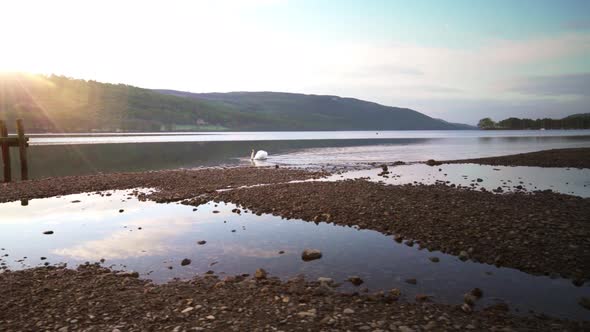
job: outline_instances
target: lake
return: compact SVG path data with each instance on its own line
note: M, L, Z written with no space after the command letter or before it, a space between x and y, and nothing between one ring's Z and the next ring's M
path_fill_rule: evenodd
M147 133L55 134L31 135L29 154L30 177L34 178L130 171L137 171L227 165L247 165L251 149L269 151L269 159L260 165L278 165L311 167L334 166L344 166L357 163L404 161L418 161L430 159L457 159L501 155L557 148L580 147L590 147L590 130L496 131L465 130L460 131L357 131L305 132L223 132L201 133ZM18 177L17 151L13 148L13 167Z

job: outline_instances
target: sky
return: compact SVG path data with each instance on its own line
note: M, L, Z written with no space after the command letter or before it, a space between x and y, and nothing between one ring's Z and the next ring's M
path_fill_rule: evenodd
M372 101L387 105L412 108L428 115L450 121L474 124L481 118L489 116L497 121L509 117L559 117L590 110L590 1L584 0L447 0L415 1L377 0L352 1L348 0L140 0L134 1L0 0L0 71L54 74L103 82L122 83L148 88L162 88L196 92L269 91L338 95Z

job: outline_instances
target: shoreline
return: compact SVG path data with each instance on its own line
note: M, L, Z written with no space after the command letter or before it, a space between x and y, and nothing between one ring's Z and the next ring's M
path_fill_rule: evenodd
M468 159L453 160L439 161L440 163L453 164L471 163L484 165L501 166L520 166L543 167L585 168L590 168L590 148L568 148L566 149L557 149L545 150L528 153L524 153L491 157Z
M329 331L353 330L386 331L416 331L420 330L447 331L466 330L489 331L541 330L582 331L590 329L590 321L575 322L550 318L546 316L524 317L508 313L508 307L500 304L472 311L464 306L430 303L427 297L417 299L416 304L402 301L398 290L366 294L336 292L330 282L311 282L297 277L284 282L266 275L220 277L213 275L197 277L189 281L179 281L157 286L130 273L118 273L94 264L79 266L76 270L61 268L39 268L0 274L0 285L3 295L0 305L0 324L5 331L36 330L53 330L63 332L73 330L98 331L141 331L145 330L194 331L206 330L223 331L271 330L294 331L322 330Z

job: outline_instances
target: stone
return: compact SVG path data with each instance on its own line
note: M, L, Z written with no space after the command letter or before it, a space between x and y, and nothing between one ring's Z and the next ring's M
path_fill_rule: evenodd
M472 307L466 303L463 303L461 306L461 310L465 312L466 313L471 313L472 311Z
M202 245L206 244L206 241L202 240L201 240L197 242L198 245Z
M343 311L343 313L348 315L349 314L354 314L355 312L354 310L349 308L345 308Z
M401 292L398 288L394 288L389 291L389 295L393 300L397 300L401 296Z
M187 258L183 259L181 262L181 266L191 265L189 264L191 264L191 260Z
M459 254L459 259L463 261L466 261L469 257L468 253L465 251L461 251Z
M332 278L322 277L320 277L316 280L321 284L329 285L332 284L334 282Z
M481 298L483 296L483 292L482 290L478 288L475 288L471 290L470 293L471 294L475 297L477 298Z
M406 279L405 282L409 284L416 285L417 283L417 279L413 278L408 278L410 279Z
M302 253L302 259L305 261L309 261L319 259L322 257L322 254L320 250L314 249L305 249Z
M428 259L432 262L436 263L440 261L441 260L437 257L431 257Z
M578 300L578 304L584 308L590 310L590 297L582 297Z
M424 294L417 294L415 297L416 301L419 302L426 302L430 301L431 298L432 297Z
M477 300L477 297L476 297L470 293L466 293L465 295L464 293L464 302L469 305L472 306L474 305Z
M399 326L398 329L400 332L413 332L415 331L411 328L406 326Z
M46 235L50 235L55 233L52 231L44 231L43 234Z
M215 316L211 315L209 315L205 318L208 320L215 320Z
M358 286L362 284L363 284L364 281L359 277L357 276L352 276L348 278L348 281L352 283L353 285Z
M256 270L255 274L255 278L260 280L262 279L266 279L267 275L267 272L263 269L260 268Z
M194 310L194 307L189 307L185 308L185 309L180 312L184 314L185 314L190 312Z

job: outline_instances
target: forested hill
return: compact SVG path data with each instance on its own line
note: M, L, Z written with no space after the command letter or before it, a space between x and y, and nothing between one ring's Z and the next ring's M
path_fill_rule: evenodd
M450 123L429 117L413 110L386 106L349 98L268 92L195 94L168 90L150 90L122 84L111 84L67 78L62 76L49 76L22 74L0 74L0 119L7 120L10 127L16 118L23 118L28 132L78 132L101 131L149 131L236 130L374 130L397 129L462 129L471 127Z
M220 102L238 112L254 115L273 122L272 128L279 130L399 130L426 129L430 130L439 129L474 129L466 125L450 123L442 120L432 118L416 111L406 108L391 107L352 98L345 98L327 95L312 95L276 92L241 92L219 93L194 93L169 90L156 90L162 93L183 97L194 100Z

